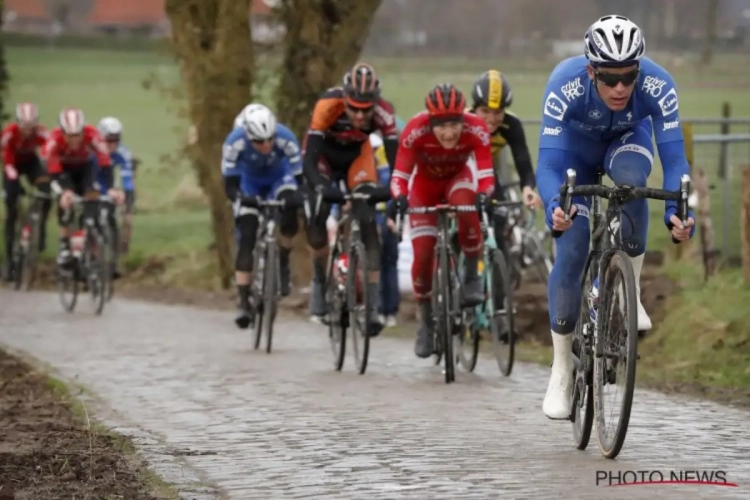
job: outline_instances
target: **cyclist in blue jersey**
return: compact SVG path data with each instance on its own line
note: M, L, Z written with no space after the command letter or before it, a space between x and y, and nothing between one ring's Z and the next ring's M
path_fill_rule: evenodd
M552 72L545 88L537 174L539 190L545 206L547 224L553 229L564 232L557 241L557 257L549 280L548 293L550 321L554 358L549 385L543 404L543 412L551 419L567 419L570 415L573 380L572 333L578 318L581 299L580 281L590 243L589 214L590 199L574 198L569 221L565 220L559 201L559 190L568 168L576 169L578 184L593 184L600 167L618 185L645 186L653 164L652 131L655 137L664 176L663 189L679 190L681 175L689 173L680 123L676 85L669 73L653 61L643 56L645 45L640 29L627 18L611 15L600 18L588 30L584 39L584 55L563 60ZM634 200L625 205L621 229L624 246L632 262L639 294L639 281L645 251L648 225L648 206L646 200ZM691 212L686 228L676 216L676 202L666 202L664 221L674 240L685 241L692 236L696 224ZM651 329L651 321L638 299L638 330L643 331Z
M125 196L124 229L127 228L128 236L122 238L123 243L129 240L129 233L132 226L132 216L134 207L135 195L134 170L134 161L130 150L121 142L123 127L119 119L112 117L106 117L101 119L97 127L105 141L110 156L112 168L119 170L121 188ZM106 195L109 189L115 186L108 186L108 178L100 168L97 177L101 194ZM113 209L109 214L109 221L116 241L120 240L120 232L116 218L116 214ZM119 271L117 267L117 259L114 260L113 278L119 277ZM113 174L110 178L115 182Z
M259 225L259 213L256 202L261 199L277 199L286 201L286 205L280 212L280 228L279 255L282 297L290 294L290 271L289 264L292 240L298 229L297 209L301 204L297 180L302 174L301 151L295 135L284 125L277 123L275 116L265 105L253 104L243 109L243 126L233 129L224 142L221 168L228 198L233 202L236 228L238 235L238 249L235 263L238 292L238 314L235 321L239 328L246 328L253 322L254 314L251 305L250 286L252 279L253 254Z

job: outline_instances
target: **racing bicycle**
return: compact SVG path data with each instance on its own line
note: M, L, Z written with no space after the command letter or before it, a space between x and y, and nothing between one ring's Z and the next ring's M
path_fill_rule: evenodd
M435 247L435 257L436 271L433 276L432 297L434 348L435 364L439 364L442 358L444 362L445 383L455 382L455 371L456 357L454 353L454 342L460 343L459 333L463 330L463 310L461 306L462 288L457 269L457 256L451 244L451 220L450 215L465 212L476 212L477 208L473 205L460 205L441 204L431 207L414 207L406 209L408 214L430 214L434 213L438 215L438 228L437 241ZM396 223L396 230L401 238L402 216L398 213Z
M285 200L256 200L253 204L260 208L259 223L254 254L254 269L251 298L253 302L252 306L255 313L255 324L254 349L259 349L263 335L265 337L265 347L266 353L270 353L272 349L273 331L280 295L280 267L278 247L276 239L276 227L279 215L279 209L287 205Z
M463 309L463 334L456 337L457 360L464 369L471 372L475 369L478 357L481 331L488 331L492 339L493 353L501 373L505 376L509 376L513 367L516 336L514 326L514 287L506 253L498 247L491 222L495 218L491 218L485 210L480 221L484 237L483 256L479 263L479 271L484 281L485 301L473 308ZM498 212L506 213L521 208L523 203L519 201L499 201L492 199L488 208L493 215ZM459 268L463 268L463 254L459 255Z
M582 294L581 310L573 335L573 352L575 359L574 383L570 418L576 447L582 450L587 448L595 416L599 451L607 458L615 458L623 446L629 423L635 384L638 339L637 322L637 291L632 263L623 249L622 227L620 223L624 203L637 199L674 200L678 202L678 216L686 225L690 179L687 175L682 177L679 192L624 185L609 187L601 184L603 171L598 171L597 184L576 186L576 170L569 169L560 191L562 208L569 221L573 196L593 196L591 245L581 280ZM614 384L623 384L622 401L608 410L605 406L605 398ZM601 199L609 199L606 211L602 210ZM556 238L562 234L554 229L551 235Z
M334 358L334 368L338 371L342 370L346 350L347 330L351 329L352 348L358 373L363 375L367 369L370 347L370 326L374 319L372 315L377 313L372 306L377 297L370 297L367 284L369 279L368 257L362 237L360 223L354 212L356 207L352 206L350 210L338 210L336 236L329 255L326 277L326 298L330 311L328 323L330 344ZM371 194L355 192L344 196L345 201L368 203L371 204L388 200L379 199ZM324 195L324 201L335 203L340 200L327 199Z
M79 229L73 232L70 238L70 248L72 255L72 260L70 264L65 266L58 266L58 289L61 303L66 311L71 312L76 308L79 286L82 282L90 294L94 313L98 315L102 313L107 297L110 278L110 265L111 261L109 235L106 225L102 225L100 201L106 202L110 200L106 195L91 199L74 196L73 201L73 210L82 206L82 222Z
M41 250L40 245L42 236L41 232L43 224L42 217L44 202L51 199L51 195L42 192L37 188L27 195L32 201L27 207L25 215L21 218L22 222L19 226L19 230L15 240L12 259L14 272L14 287L17 291L22 288L29 292L32 288L36 279L38 257Z

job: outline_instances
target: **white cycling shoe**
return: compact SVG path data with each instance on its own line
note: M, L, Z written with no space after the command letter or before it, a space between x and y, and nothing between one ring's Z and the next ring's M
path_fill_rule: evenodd
M634 257L630 257L631 262L633 267L636 286L638 325L638 331L646 331L652 329L652 322L641 302L640 293L640 279L644 258L644 254Z
M572 345L573 337L572 333L564 335L552 332L554 359L552 366L549 384L543 403L543 411L548 418L558 420L568 419L571 413L572 401L572 392L574 384L573 374L575 366L572 351Z

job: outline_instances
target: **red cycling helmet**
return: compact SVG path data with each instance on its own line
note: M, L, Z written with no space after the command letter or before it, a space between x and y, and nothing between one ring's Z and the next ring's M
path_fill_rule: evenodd
M449 83L444 83L436 86L429 92L425 100L425 105L431 119L437 119L442 121L451 120L457 120L462 117L466 107L466 100L462 92L455 86Z

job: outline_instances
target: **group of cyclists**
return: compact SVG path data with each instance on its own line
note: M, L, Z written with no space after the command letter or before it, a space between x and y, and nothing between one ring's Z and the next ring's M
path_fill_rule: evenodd
M42 215L40 223L39 252L46 250L46 222L52 203L52 191L59 193L57 214L60 238L57 259L59 266L70 266L72 259L70 241L73 201L76 196L90 198L107 194L117 205L124 204L122 251L126 251L129 240L135 196L134 175L136 163L130 152L122 143L122 123L115 117L104 117L96 127L87 124L82 109L66 108L59 112L57 127L50 131L39 123L40 111L34 103L19 103L15 110L15 122L6 126L2 132L3 184L6 209L5 233L5 280L12 281L16 272L13 259L20 198L26 192L20 179L25 176L29 184L46 196L42 206ZM114 261L111 278L119 278L120 271ZM115 188L115 168L119 171L121 188ZM109 222L114 228L118 225L113 212Z
M664 190L679 190L681 176L689 172L679 120L676 84L666 70L645 56L645 42L639 27L623 16L610 15L600 18L585 32L584 55L563 60L552 72L543 96L538 167L535 175L520 118L507 111L512 102L512 91L506 76L494 69L483 73L472 87L470 107L462 91L453 84L438 84L425 96L425 110L412 117L399 133L392 104L382 96L380 82L372 66L358 62L344 77L342 85L325 91L316 104L302 147L266 106L252 104L242 112L226 142L222 166L227 182L227 195L236 203L241 243L237 259L241 322L248 325L251 314L247 283L257 212L241 209L249 196L286 197L291 208L309 202L307 237L314 256L311 314L324 317L327 308L324 291L328 250L325 222L331 210L328 201L344 203L341 183L351 192L370 193L372 200L391 199L392 213L405 214L408 207L428 207L447 202L454 205L475 205L478 210L457 213L459 247L464 257L461 305L468 307L482 301L484 292L477 270L483 242L479 215L487 211L491 199L504 196L493 155L508 143L511 148L526 205L544 207L548 227L559 235L555 263L547 286L554 359L542 411L551 419L569 419L574 365L571 342L581 303L580 281L589 248L589 197L575 197L567 215L558 201L567 169L574 169L583 183L592 183L601 168L617 184L645 187L653 162L652 132L664 168ZM433 353L431 289L437 228L435 214L413 214L409 220L414 259L412 269L413 290L422 312L414 353L423 358ZM621 232L638 284L642 267L648 223L646 199L627 202ZM378 297L380 237L371 204L351 207L361 226L369 266L366 285ZM691 238L696 224L691 212L685 225L676 215L677 203L669 200L665 208L665 223L676 243ZM373 133L381 135L392 175L389 184L379 184L374 154L368 137ZM638 299L638 329L649 330L652 322ZM288 249L282 259L283 292L289 293ZM377 314L371 314L370 336L378 335L382 324ZM290 211L282 235L288 238L297 227Z
M457 213L458 243L463 256L461 305L467 308L484 300L484 289L477 271L483 243L479 214L488 213L492 199L504 197L495 154L509 144L521 184L523 202L530 208L544 208L548 228L560 234L548 288L550 326L554 357L542 411L551 419L566 419L570 416L574 363L571 338L581 307L581 277L589 248L589 197L576 197L568 214L562 209L559 192L568 169L574 169L582 182L595 183L600 168L617 184L645 186L653 164L653 132L664 172L664 190L677 190L688 167L680 126L676 85L667 71L644 55L646 45L639 27L625 17L611 15L600 18L585 32L584 55L563 60L551 73L543 96L538 168L534 171L521 120L508 110L514 98L507 77L495 69L483 73L472 86L470 106L462 90L446 82L428 90L423 109L399 131L393 105L381 95L381 83L373 67L360 62L347 72L340 86L326 90L316 103L302 145L266 105L252 103L241 111L223 145L221 165L227 196L233 205L237 231L236 280L239 300L236 326L246 328L253 322L252 277L260 201L270 198L285 201L280 214L279 258L282 296L290 294L290 242L298 230L298 209L306 207L307 240L314 256L310 313L320 319L327 315L325 285L330 242L326 224L333 205L345 205L344 190L369 195L369 202L351 203L352 215L359 221L368 263L365 286L370 297L379 298L381 237L374 204L390 200L389 216L404 215L408 208L429 207L444 203L476 206L476 210ZM49 134L38 124L38 110L31 104L21 104L16 111L17 122L3 132L4 175L8 216L6 223L6 249L12 250L18 174L24 173L34 182L48 176L61 187L59 220L63 229L70 222L65 216L73 193L106 192L119 202L134 199L113 186L112 165L119 164L125 179L132 173L131 157L120 143L122 126L115 118L103 118L98 130L86 124L81 110L67 109L60 112L59 127ZM409 234L413 248L412 281L421 316L414 353L423 359L433 353L432 279L437 229L437 214L411 214ZM638 285L646 244L648 217L646 200L627 202L620 230ZM685 225L677 216L676 202L666 202L664 222L676 243L692 237L696 222L691 212ZM370 135L380 135L390 173L382 183ZM373 310L366 332L377 337L383 326L382 317ZM61 228L59 260L63 266L69 257L68 233ZM638 299L638 330L648 330L652 324ZM372 300L368 306L379 310L379 300ZM132 194L132 184L123 185Z

